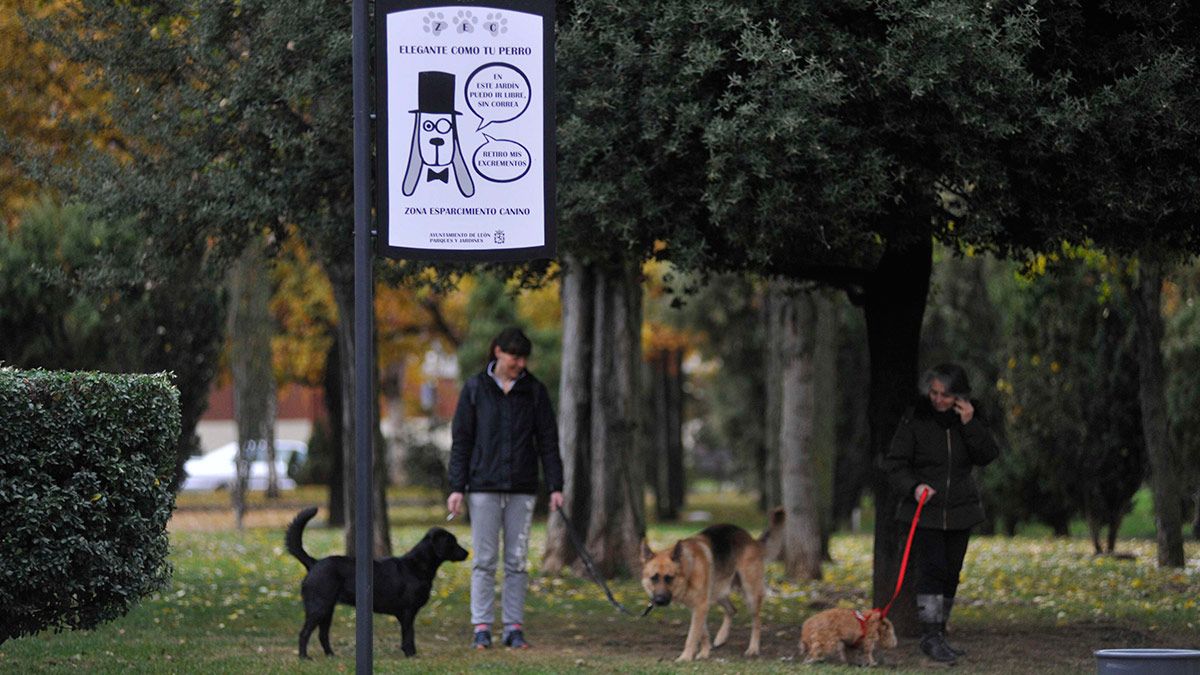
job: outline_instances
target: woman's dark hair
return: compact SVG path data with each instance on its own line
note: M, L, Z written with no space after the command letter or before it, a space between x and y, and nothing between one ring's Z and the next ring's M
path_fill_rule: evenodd
M510 355L528 357L532 350L532 343L519 327L506 327L493 340L489 348L487 357L489 361L495 359L495 350L498 346L502 351Z
M943 363L935 366L926 371L922 377L920 385L920 390L923 395L928 395L932 381L936 379L944 385L948 394L958 397L966 397L971 393L971 389L966 371L959 365L952 363Z

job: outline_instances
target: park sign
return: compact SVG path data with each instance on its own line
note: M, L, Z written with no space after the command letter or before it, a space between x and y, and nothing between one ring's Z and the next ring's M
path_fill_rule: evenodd
M554 0L498 0L455 4L415 0L380 0L376 4L377 159L379 180L376 193L380 231L378 244L381 255L414 260L508 261L555 257L554 200Z

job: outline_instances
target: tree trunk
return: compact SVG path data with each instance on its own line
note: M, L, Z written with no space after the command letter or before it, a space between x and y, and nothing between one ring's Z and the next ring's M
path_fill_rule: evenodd
M686 481L682 435L684 396L683 350L673 350L670 355L671 362L669 371L672 375L668 381L668 405L669 417L667 421L668 437L666 470L667 474L666 486L669 503L669 511L677 518L685 505L686 493Z
M862 495L869 489L873 476L873 459L870 444L870 427L868 415L868 397L862 392L869 392L869 354L865 337L865 330L856 325L862 318L859 308L852 306L842 298L838 298L836 319L839 333L836 368L839 414L833 500L833 522L848 524L857 533L861 514Z
M640 359L641 294L636 269L615 272L597 271L594 292L594 309L592 373L591 480L592 511L588 527L587 546L602 574L610 577L619 574L633 574L640 570L640 544L644 529L642 494L643 486L641 465L637 463L635 417L632 405L637 398L638 366Z
M354 398L355 390L354 363L354 300L353 265L340 263L329 266L327 270L338 312L339 369L341 378L343 475L344 505L344 540L347 553L355 551L355 499L351 498L360 487L355 485L356 456L354 439L355 429ZM371 490L373 537L373 552L376 557L384 557L392 555L386 508L385 482L380 480L380 472L384 467L380 466L378 440L378 419L370 430L372 448L374 485L360 488ZM373 382L370 389L373 402L377 401L378 384ZM378 378L378 369L372 366L373 380Z
M277 409L277 389L274 385L274 380L272 375L270 390L266 400L267 406L267 422L264 427L265 437L264 453L268 468L268 481L266 495L267 500L277 500L280 496L279 480L275 442L275 425Z
M581 541L586 535L586 526L590 519L590 475L587 469L591 463L590 429L591 425L591 375L594 278L592 272L570 256L564 256L562 280L560 288L562 312L562 353L559 402L559 435L564 471L564 510L578 529L575 536ZM565 566L575 562L577 555L567 535L565 524L561 518L552 517L549 522L542 570L549 574L556 574Z
M1154 497L1158 564L1162 567L1183 567L1185 563L1182 530L1181 490L1178 477L1181 467L1174 457L1168 427L1165 387L1166 380L1161 348L1164 332L1161 310L1161 289L1163 277L1163 261L1153 254L1140 258L1137 290L1134 305L1136 314L1139 369L1139 394L1146 451L1150 460L1151 469L1150 480Z
M341 373L341 338L335 330L334 339L327 354L325 374L323 380L325 407L329 426L330 452L330 469L328 479L328 525L332 527L344 527L346 507L345 502L344 467L344 445Z
M585 543L601 574L608 576L640 570L640 540L644 530L643 498L644 474L638 458L634 401L638 401L640 350L641 300L640 285L636 267L613 274L578 265L574 260L566 259L563 287L564 333L560 429L563 448L568 513L577 527L585 528ZM561 526L551 525L543 568L552 574L576 557Z
M275 384L272 365L270 340L273 332L273 324L269 311L270 289L265 255L260 246L252 242L230 268L229 284L232 306L228 315L232 372L234 384L234 407L238 437L238 449L235 460L235 483L231 492L237 527L241 530L247 506L249 467L254 457L267 456L268 441L273 441ZM269 463L269 480L274 479L273 464Z
M813 368L814 338L812 329L816 322L814 300L809 293L797 293L782 298L782 354L783 358L779 446L779 457L783 503L786 512L783 553L786 573L794 580L821 579L821 552L820 519L817 503L816 463L812 455L814 414Z
M779 280L770 280L767 285L763 306L762 319L764 323L764 365L765 409L764 422L765 426L763 456L760 465L760 506L765 512L782 504L779 455L781 396L783 361L782 356L783 334L783 309L786 303L785 292L786 283Z
M885 453L904 409L916 391L920 334L929 285L932 261L932 240L926 234L904 243L890 239L879 264L868 280L865 291L865 310L870 358L870 385L868 409L872 455L877 460ZM873 481L876 511L873 556L873 600L876 607L884 606L893 594L907 529L893 520L898 498L890 489L885 476L876 467ZM898 633L909 636L918 634L915 607L914 585L910 578L889 614Z
M404 434L404 400L403 396L406 373L406 362L402 359L385 367L380 386L384 397L388 423L386 427L388 432L385 436L386 444L390 451L388 455L388 476L390 484L403 485L408 484L407 463L407 440Z
M840 400L837 367L839 313L833 291L821 290L812 294L815 309L813 359L813 438L811 455L814 465L816 505L819 516L822 560L831 560L829 542L833 529L833 491L836 460L838 452L837 431L838 401Z
M643 370L648 375L653 395L652 413L647 421L652 432L647 438L652 438L654 446L646 464L654 492L657 519L661 522L677 520L684 503L684 480L682 434L682 350L664 349L650 359L649 366Z
M1200 540L1200 489L1196 489L1192 497L1192 506L1193 510L1192 521L1192 535L1195 540Z
M669 489L667 485L669 436L668 429L669 424L668 399L667 350L661 350L650 357L644 371L651 396L651 401L643 420L648 430L647 439L651 444L651 451L647 455L646 467L648 480L653 490L656 518L660 523L678 518L678 514L671 511Z

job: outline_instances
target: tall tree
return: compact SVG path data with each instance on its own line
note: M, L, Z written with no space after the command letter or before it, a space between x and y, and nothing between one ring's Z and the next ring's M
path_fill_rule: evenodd
M780 416L779 458L783 506L785 510L783 556L788 576L797 579L820 579L822 551L819 480L821 462L816 458L814 374L817 311L815 298L807 293L794 292L783 297L781 354L783 365Z
M1016 265L1004 265L992 284L996 287L1003 323L994 361L1003 367L995 381L1011 447L985 476L990 503L1010 533L1019 521L1035 518L1051 526L1057 535L1067 535L1070 520L1085 513L1096 537L1097 553L1106 551L1097 540L1101 524L1110 526L1109 552L1115 543L1116 530L1145 474L1140 410L1136 396L1138 372L1133 346L1134 326L1130 296L1125 287L1130 280L1125 262L1084 248L1063 247L1058 253L1033 259L1022 277L1015 277Z
M34 157L60 163L78 161L79 148L90 146L120 153L121 143L106 124L104 112L106 92L94 84L86 71L30 29L30 22L71 11L70 2L43 0L7 0L0 15L0 82L4 82L5 104L0 111L0 217L10 226L15 224L23 210L34 205L45 187L36 177L37 170L23 163Z
M85 172L73 174L75 190L94 196L110 213L135 214L161 245L180 255L231 261L250 239L270 227L281 241L293 225L328 275L340 319L337 325L342 394L342 432L348 494L353 470L353 322L344 319L353 315L352 213L350 95L350 17L341 4L312 0L284 5L266 0L213 4L195 0L135 1L115 4L96 0L82 0L54 35L69 58L90 67L111 94L108 114L129 144L127 161L88 161ZM375 549L381 554L391 550L381 484L375 503ZM354 541L354 521L347 507L347 542ZM404 275L420 273L415 265L401 268Z
M1200 27L1200 8L1189 3L1145 2L1074 3L1065 1L1038 5L1037 14L1047 28L1030 60L1032 76L1050 93L1034 117L1039 122L1029 140L1016 145L1011 179L1015 217L1075 242L1089 242L1117 253L1136 255L1140 260L1135 301L1138 331L1139 400L1155 504L1159 565L1176 567L1184 564L1179 503L1178 460L1169 434L1162 353L1161 287L1165 273L1184 256L1200 251L1200 134L1192 123L1200 113L1200 80L1194 36Z
M624 268L582 264L569 256L563 260L563 352L560 397L560 439L564 456L564 507L603 575L631 574L640 569L640 543L645 531L643 466L634 458L639 457L636 402L640 400L641 328L642 320L640 270L627 264ZM553 519L549 530L543 568L552 573L578 559L570 545L563 520Z
M916 376L917 339L927 290L931 237L984 237L991 232L967 224L951 229L947 193L968 191L983 176L1001 173L996 149L1023 113L1027 79L1020 58L1036 33L1033 17L1012 8L990 9L967 3L815 3L798 7L772 1L733 4L704 0L666 0L621 7L599 2L576 2L564 13L563 43L569 30L583 32L602 59L570 61L588 79L559 75L562 89L572 91L560 119L564 179L578 168L587 173L561 194L565 203L583 205L580 232L602 232L634 253L642 250L642 231L667 243L658 254L689 270L749 270L796 279L813 279L853 291L865 304L871 353L870 424L874 452L881 452L894 428ZM886 517L877 518L876 600L882 603L899 538ZM890 515L895 498L878 489L878 512ZM647 152L612 153L609 148L628 146L631 138ZM976 193L977 208L992 204Z
M201 448L195 429L207 405L210 386L216 374L223 333L225 307L219 281L204 260L178 259L172 269L145 266L144 261L159 252L127 221L108 221L81 203L63 206L47 199L22 212L18 227L0 232L0 349L0 361L19 367L118 372L173 372L180 393L181 431L176 452L175 482L181 481L183 463Z
M1200 268L1194 262L1177 275L1171 294L1164 303L1168 307L1166 333L1167 337L1164 347L1168 376L1168 409L1171 431L1176 448L1181 452L1185 469L1182 473L1192 502L1192 536L1200 540L1200 384L1197 380L1200 376L1200 302L1196 301L1200 293Z
M861 311L852 305L848 298L840 297L836 303L838 339L837 352L834 362L837 383L835 407L837 411L836 441L838 450L836 458L832 501L834 522L855 528L860 524L862 496L869 486L873 464L871 453L867 409L868 397L863 393L869 391L869 368L864 323Z
M646 476L654 496L656 517L661 522L679 519L685 502L686 486L683 440L684 409L690 406L686 403L684 361L700 344L711 342L694 320L696 312L722 312L731 308L726 305L714 306L718 299L692 295L684 301L675 293L679 279L670 266L651 261L644 266L645 282L642 348L646 355L642 371L645 386L640 423L644 438ZM721 414L719 403L699 415L707 418Z
M229 315L230 359L234 390L234 413L237 430L238 448L235 456L236 476L235 487L231 492L237 527L242 528L247 506L249 467L253 460L264 457L269 467L267 497L278 497L278 477L275 473L274 438L276 395L275 377L271 355L271 339L274 332L274 324L269 312L271 290L263 245L251 243L230 268L229 285L231 304Z
M612 152L648 135L645 125L655 123L631 108L629 94L640 92L647 68L638 49L657 14L649 5L614 6L587 0L558 5L558 39L559 245L563 252L562 277L564 340L560 432L566 464L566 508L605 573L640 568L639 544L644 527L641 462L633 462L637 415L631 403L640 399L641 263L652 255L664 219L681 217L668 201L654 198L659 190L670 189L670 175L650 176L654 163L650 153ZM561 521L554 519L548 533L545 568L553 571L575 559Z
M1134 305L1137 322L1137 340L1139 379L1139 399L1141 406L1142 427L1151 467L1151 484L1154 497L1158 562L1160 566L1183 567L1186 562L1183 546L1182 528L1183 516L1181 507L1183 494L1178 469L1180 463L1169 434L1166 394L1166 377L1162 353L1164 330L1161 312L1161 290L1166 262L1164 253L1156 250L1142 250Z
M654 495L656 517L659 522L678 520L685 504L686 482L682 436L684 408L684 349L679 347L672 348L661 346L649 354L642 370L650 404L645 406L641 424L647 444L645 470Z
M589 338L593 331L594 307L590 300L594 295L592 280L579 273L564 276L561 283L563 315L562 323L563 337L562 365L559 396L559 435L564 471L564 510L573 516L572 524L577 529L576 538L581 539L587 536L583 514L589 514L591 509L589 464L591 455L591 424L592 408L589 395L591 378L592 342ZM578 553L572 549L566 524L560 519L552 519L549 525L542 566L547 573L555 573L578 559ZM568 258L564 258L564 265L576 264Z
M834 482L838 456L845 453L838 437L837 422L841 414L838 403L840 392L844 385L838 376L837 365L838 340L840 329L840 318L836 292L826 290L813 293L814 312L813 339L813 443L809 454L814 465L816 514L820 537L821 560L831 559L829 543L834 527Z

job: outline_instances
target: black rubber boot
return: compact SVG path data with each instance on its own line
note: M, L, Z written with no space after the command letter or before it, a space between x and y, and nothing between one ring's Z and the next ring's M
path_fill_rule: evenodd
M941 629L944 640L948 635L946 628L954 603L954 597L943 597L943 609ZM954 647L946 640L947 648L958 657L965 656L967 651Z
M921 650L927 657L934 661L951 665L956 664L956 656L946 643L942 632L940 623L922 623L922 637L920 643Z
M942 595L918 593L916 597L918 619L922 629L922 637L920 643L921 651L932 660L936 662L953 665L956 661L956 657L945 642L943 628L945 622L944 605L944 599Z

